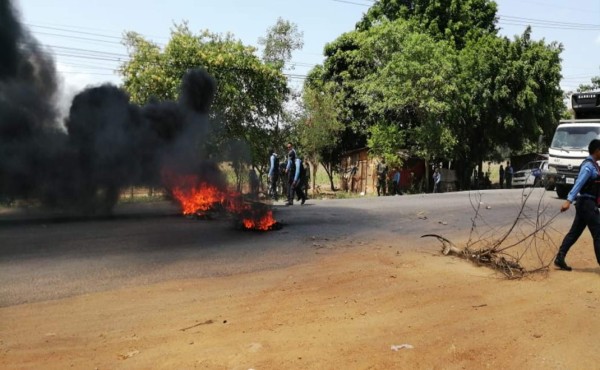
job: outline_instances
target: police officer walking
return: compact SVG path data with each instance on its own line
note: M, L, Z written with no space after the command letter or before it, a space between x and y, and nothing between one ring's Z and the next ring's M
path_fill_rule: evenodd
M307 185L307 176L306 169L301 158L297 155L296 159L294 179L292 183L293 192L292 193L292 199L294 194L296 195L298 200L301 201L301 205L304 205L307 199L307 195L306 191Z
M298 195L298 198L301 199L301 204L304 204L306 200L306 196L303 192L301 186L301 181L302 161L298 158L295 150L291 142L287 144L288 154L288 159L286 168L286 172L288 176L288 193L287 191L288 199L286 205L290 206L293 205L294 194Z
M576 242L587 225L592 235L597 262L600 264L600 215L598 209L598 197L600 194L600 168L597 163L600 159L600 140L595 139L590 142L588 148L589 156L581 163L579 174L573 188L568 195L567 200L561 207L561 212L567 211L572 203L576 200L575 206L576 210L575 218L570 230L563 240L554 262L555 266L562 270L570 271L573 269L566 264L565 258L572 245Z

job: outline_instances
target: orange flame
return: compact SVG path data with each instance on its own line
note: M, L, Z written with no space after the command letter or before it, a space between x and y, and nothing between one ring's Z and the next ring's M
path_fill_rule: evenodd
M184 215L191 215L199 211L206 211L214 207L216 204L223 203L227 198L226 194L222 192L217 188L211 185L202 183L195 187L190 189L185 189L177 187L172 188L172 193L175 198L180 204Z
M277 223L273 216L272 211L268 210L263 216L257 219L250 218L246 218L242 221L245 228L249 229L265 231L269 230Z
M242 224L246 229L268 231L277 223L273 216L272 210L265 208L255 208L251 204L245 203L241 194L237 192L222 190L211 184L199 180L197 176L191 175L186 176L170 174L166 176L165 183L170 184L172 196L177 200L180 205L184 215L192 215L198 212L208 211L220 205L229 213L239 216L242 220Z

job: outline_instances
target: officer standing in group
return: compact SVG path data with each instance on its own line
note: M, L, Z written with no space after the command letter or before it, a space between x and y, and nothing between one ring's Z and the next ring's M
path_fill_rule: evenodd
M566 264L565 258L570 248L578 239L587 225L592 235L595 253L599 265L600 263L600 215L598 209L598 197L600 194L600 168L597 163L600 159L600 140L595 139L590 142L588 149L589 155L581 165L578 177L572 189L568 195L567 200L561 207L561 212L567 211L572 203L576 200L575 208L576 212L574 220L570 230L563 240L554 262L555 266L563 270L570 271L573 269Z
M401 173L398 167L394 168L394 172L392 180L392 194L395 195L402 195L402 193L400 187Z
M271 153L269 161L270 166L268 174L269 184L269 194L274 201L278 199L277 187L277 183L279 179L279 172L280 170L279 159L274 149L271 149L270 152Z
M288 176L288 193L287 191L288 199L286 205L293 205L294 194L297 194L301 200L301 204L304 204L306 200L306 195L302 191L300 181L302 179L300 178L302 165L301 160L297 156L296 152L291 142L287 143L288 155L288 159L286 168L286 172Z

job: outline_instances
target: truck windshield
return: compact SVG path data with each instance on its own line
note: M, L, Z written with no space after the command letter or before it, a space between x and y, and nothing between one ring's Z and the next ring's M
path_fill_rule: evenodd
M599 138L600 134L600 127L567 127L558 128L554 136L551 146L553 148L578 149L585 149L593 139Z

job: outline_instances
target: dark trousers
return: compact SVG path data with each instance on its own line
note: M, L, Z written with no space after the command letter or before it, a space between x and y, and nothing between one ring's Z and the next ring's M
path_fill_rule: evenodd
M295 196L296 194L299 199L305 199L306 197L302 189L303 189L303 185L302 180L298 180L298 181L294 187L294 183L293 176L289 176L288 179L288 203L292 204L294 199L294 194Z
M558 256L564 258L572 246L579 238L586 227L587 226L592 236L597 261L600 265L600 214L594 199L591 198L579 197L575 206L576 210L576 215L570 230L564 239L558 252Z
M383 195L385 196L386 194L386 178L384 177L378 177L377 186L377 192L378 196Z
M397 181L393 181L392 183L392 187L391 191L392 195L401 195L401 193L399 185Z
M500 176L500 180L499 181L500 187L501 189L504 188L504 176Z
M271 197L271 198L276 200L278 199L277 188L277 184L279 179L278 176L272 176L270 179L269 190L269 194Z
M506 177L506 187L507 189L511 189L512 187L512 181L513 175L511 174L507 174Z

